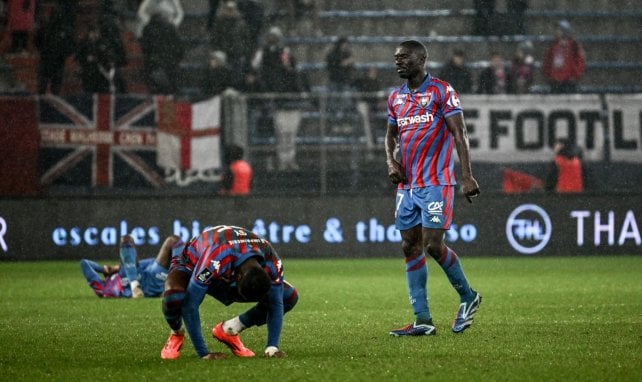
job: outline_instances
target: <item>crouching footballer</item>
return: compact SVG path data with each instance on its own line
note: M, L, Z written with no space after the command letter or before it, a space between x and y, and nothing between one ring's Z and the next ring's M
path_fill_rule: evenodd
M221 225L208 228L187 243L182 251L173 256L162 299L162 310L171 332L161 352L161 359L178 359L184 341L185 331L182 326L183 321L198 356L203 359L215 359L228 358L225 353L209 351L202 333L199 308L206 295L210 295L227 306L235 302L256 302L255 306L236 317L219 323L212 329L212 336L226 346L238 357L252 357L256 354L245 346L238 335L245 329L266 324L267 330L267 340L263 354L267 357L283 357L288 356L279 347L284 315L294 307L298 300L298 291L284 279L282 262L273 246L265 239L242 227Z

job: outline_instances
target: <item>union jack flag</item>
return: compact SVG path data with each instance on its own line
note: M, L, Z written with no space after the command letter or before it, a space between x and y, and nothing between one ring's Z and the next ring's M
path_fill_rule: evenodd
M130 96L117 96L110 94L97 94L62 98L51 95L39 96L39 127L41 135L41 184L46 185L56 184L73 185L88 185L101 187L126 186L145 184L157 188L165 187L165 182L156 163L157 139L155 117L156 108L154 100L150 97Z

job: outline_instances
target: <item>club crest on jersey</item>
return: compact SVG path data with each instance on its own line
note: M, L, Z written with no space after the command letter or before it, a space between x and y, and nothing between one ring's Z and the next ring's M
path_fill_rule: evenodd
M425 93L420 95L420 104L422 107L426 107L430 102L431 98L431 93Z

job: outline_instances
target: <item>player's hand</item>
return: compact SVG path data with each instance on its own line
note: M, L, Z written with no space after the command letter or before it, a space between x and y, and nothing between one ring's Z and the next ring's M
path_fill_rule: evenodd
M469 203L472 203L472 198L476 197L480 195L480 191L479 186L477 182L472 176L468 178L464 178L460 181L463 193Z
M108 277L112 275L113 274L118 272L120 268L119 266L103 265L103 272L102 272L105 277Z
M228 355L220 352L212 352L214 353L210 353L202 357L202 359L207 360L212 360L227 359L228 357Z
M286 352L281 351L276 347L272 346L268 346L265 350L264 353L264 357L269 358L269 357L280 358L286 358L287 356Z
M396 184L401 183L404 181L403 169L400 163L394 160L390 160L392 161L388 161L388 176L392 183L396 185Z

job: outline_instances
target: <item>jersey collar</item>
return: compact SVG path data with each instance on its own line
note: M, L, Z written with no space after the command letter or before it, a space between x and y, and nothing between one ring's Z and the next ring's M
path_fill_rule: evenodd
M432 77L428 72L422 83L415 92L416 93L421 93L425 92ZM408 83L406 81L401 88L399 93L404 94L408 94L412 93L408 87Z

